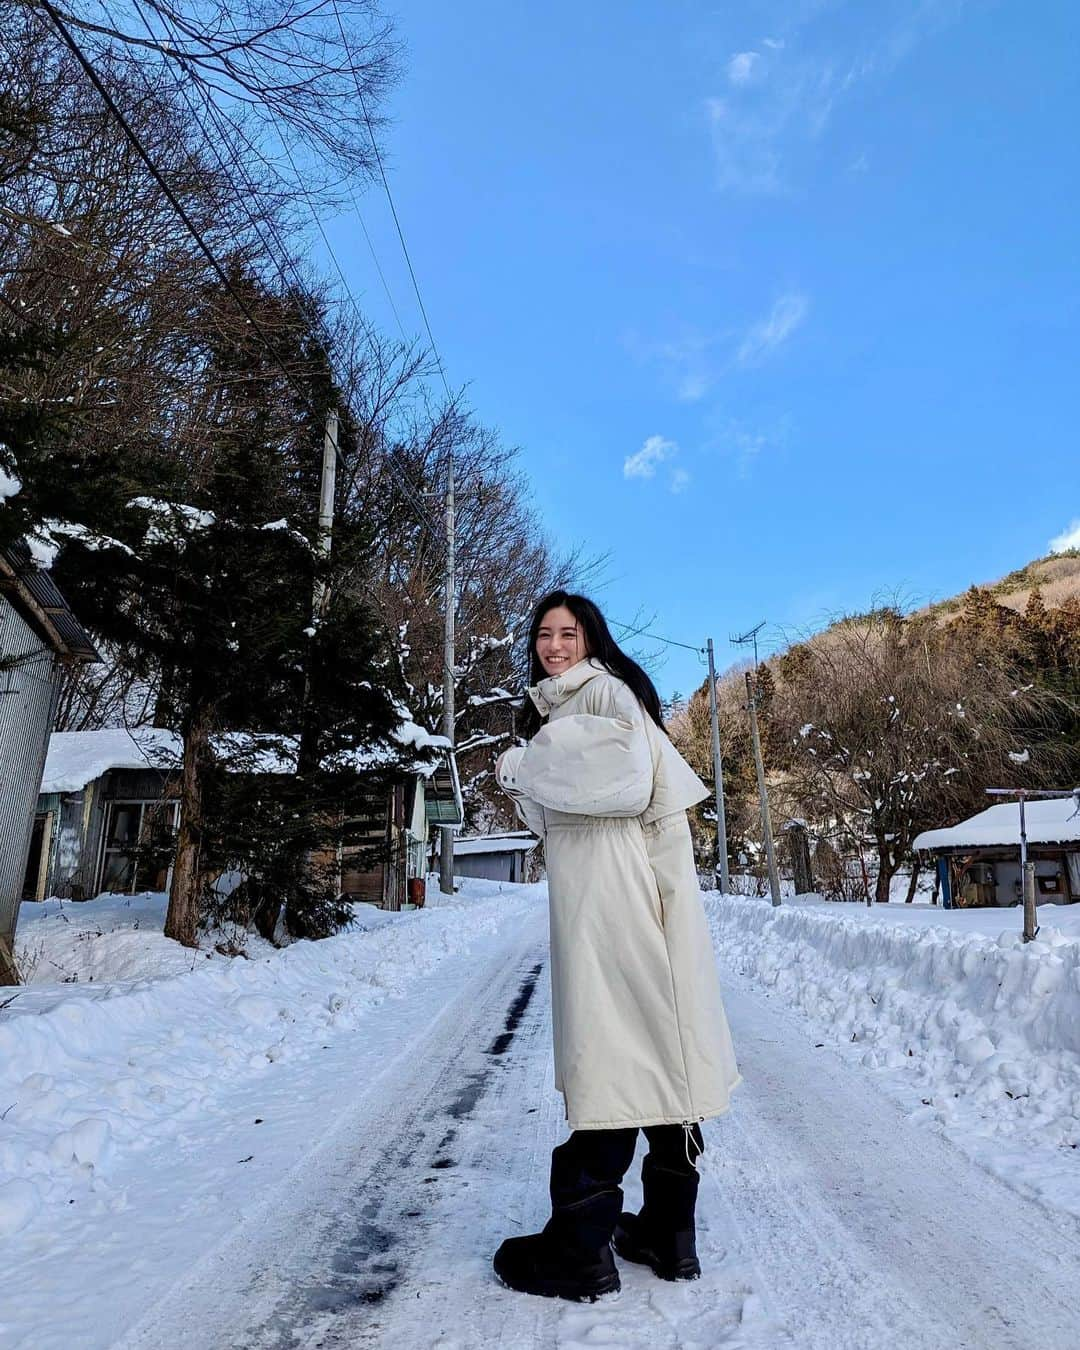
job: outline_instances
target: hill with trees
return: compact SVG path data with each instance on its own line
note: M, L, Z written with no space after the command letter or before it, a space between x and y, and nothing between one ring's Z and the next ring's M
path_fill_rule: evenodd
M919 876L911 842L922 829L953 823L986 807L986 787L1070 787L1080 782L1080 552L1039 559L989 587L976 586L949 600L907 614L892 606L843 617L772 655L758 669L759 717L776 826L795 819L807 822L814 843L819 887L847 899L869 891L885 902L897 872L907 872L911 899ZM741 666L728 671L717 683L731 856L753 867L760 854L760 822ZM712 782L707 683L696 691L675 723L675 734L699 774ZM699 809L699 837L705 854L713 828L708 804Z

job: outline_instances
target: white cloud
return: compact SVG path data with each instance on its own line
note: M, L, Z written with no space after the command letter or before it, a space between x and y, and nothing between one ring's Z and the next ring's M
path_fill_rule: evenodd
M790 443L792 432L792 421L786 413L761 424L720 416L711 420L710 448L733 464L736 476L744 481L751 478L758 460L767 453L784 451Z
M964 8L963 0L917 0L916 4L848 6L856 20L841 31L833 24L820 23L824 12L841 7L833 0L806 0L785 25L785 37L761 37L756 49L731 55L724 67L725 97L706 98L703 108L713 144L719 191L761 195L782 193L793 187L793 170L809 157L809 152L828 125L835 109L860 83L885 81L928 34L955 20Z
M788 338L803 322L808 311L809 303L807 297L797 292L790 292L777 300L766 318L751 326L742 340L737 353L737 362L744 366L754 364L768 356Z
M624 462L623 470L625 478L653 478L658 464L674 455L678 450L677 444L658 435L648 437L639 451L627 457Z
M703 370L695 370L685 374L679 379L676 392L679 400L683 402L696 402L703 398L709 391L712 381L708 373Z
M1050 553L1059 553L1075 549L1080 549L1080 519L1074 519L1067 529L1050 541L1049 548Z
M625 459L623 469L625 478L655 478L658 466L678 456L679 450L678 444L657 434L646 439L640 450ZM669 490L676 494L682 492L690 482L690 473L682 467L672 467L668 479Z
M727 65L727 73L729 81L735 85L743 85L749 82L753 75L755 66L760 59L760 54L755 51L747 51L733 55Z
M781 128L770 118L763 121L758 114L747 114L743 109L734 109L726 99L712 97L705 100L706 115L714 147L717 186L722 191L733 191L749 194L769 195L781 191L780 158L775 142Z
M660 369L665 384L680 403L697 403L709 394L720 374L717 349L723 342L723 336L707 332L683 324L674 336L659 338L632 331L624 335L623 344L638 361Z

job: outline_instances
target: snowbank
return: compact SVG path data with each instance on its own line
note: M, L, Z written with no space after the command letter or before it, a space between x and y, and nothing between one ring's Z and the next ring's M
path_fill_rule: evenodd
M809 1017L821 1038L849 1044L867 1068L893 1074L893 1086L918 1117L946 1129L963 1148L1004 1179L1080 1217L1080 945L1073 910L1049 905L1039 909L1043 929L1034 943L1022 944L1016 910L944 912L924 907L860 906L801 900L775 909L766 901L712 894L706 902L720 960L774 992L779 1000ZM971 930L981 923L1001 925L997 937ZM1069 925L1073 935L1051 926L1058 920Z
M41 902L22 902L16 939L16 958L24 984L10 1012L39 1011L73 992L68 986L103 984L184 974L208 959L220 961L242 954L250 959L270 957L277 949L257 936L228 925L216 931L197 953L163 936L167 896L160 892L146 892L133 895L105 893L86 903L54 898ZM369 907L361 907L380 918L393 918Z
M77 905L55 902L24 908L19 949L40 952L30 987L11 991L0 1013L0 1239L77 1202L96 1204L104 1214L123 1207L123 1198L112 1193L108 1180L115 1160L146 1150L159 1150L214 1108L224 1077L233 1087L356 1028L375 1004L410 992L444 961L520 916L536 899L536 888L466 878L453 900L433 894L426 909L391 915L358 905L355 927L334 938L277 949L252 941L245 957L184 949L162 937L163 897L110 897ZM79 977L76 983L50 983L58 969Z

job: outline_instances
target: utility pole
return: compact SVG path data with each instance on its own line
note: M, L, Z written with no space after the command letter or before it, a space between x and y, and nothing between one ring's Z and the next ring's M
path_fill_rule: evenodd
M754 675L747 671L745 677L756 772L759 794L764 841L768 870L772 906L778 906L781 902L779 881L776 863L769 803L760 743L756 705L756 684Z
M338 446L338 414L336 409L331 409L327 414L325 426L321 474L317 550L320 563L325 564L331 554ZM313 622L317 625L322 619L327 599L327 583L323 577L319 577L315 584L313 599Z
M733 645L753 645L754 673L747 672L745 677L748 707L760 804L763 835L769 878L771 898L773 906L781 904L779 878L777 870L768 795L760 744L756 700L756 676L758 665L758 635L765 625L763 621L742 635L731 636L730 640Z
M726 895L730 893L730 885L724 792L719 734L713 638L707 638L710 713L717 830L717 857L716 868L719 872L720 882L720 893Z
M455 530L454 461L452 449L448 455L448 474L446 496L446 557L444 642L443 734L450 740L450 753L453 753L455 730L455 694L454 677L455 655ZM440 891L446 894L454 894L454 827L443 825L440 829Z
M1080 788L1035 790L1023 789L986 788L987 795L1017 797L1019 808L1019 835L1023 909L1023 941L1027 943L1034 940L1039 930L1035 894L1035 876L1034 863L1028 859L1025 801L1029 798L1063 798L1071 795L1075 799L1077 812L1080 813Z
M329 597L328 583L324 574L326 564L331 555L338 446L338 414L335 408L326 413L320 483L318 527L315 547L316 557L316 573L312 596L312 619L308 633L313 638L323 618ZM311 705L312 699L311 648L305 662L303 717L297 770L302 774L311 770L317 761L317 749L312 731Z
M338 451L338 434L339 422L337 410L332 408L326 415L320 481L318 526L315 548L316 575L313 586L311 623L308 633L313 639L325 615L329 599L329 585L326 575L326 566L331 555ZM313 685L312 670L314 643L308 645L305 661L303 710L297 756L297 774L305 778L317 769L319 762L319 724L313 708ZM340 841L338 851L337 890L340 894ZM308 851L308 867L314 864L314 855Z

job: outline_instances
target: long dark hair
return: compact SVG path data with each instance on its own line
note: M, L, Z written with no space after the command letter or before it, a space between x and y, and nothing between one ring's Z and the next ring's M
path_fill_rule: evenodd
M571 612L581 628L588 650L588 655L626 683L658 726L664 728L659 697L653 682L643 669L620 648L612 636L603 615L595 603L582 595L556 590L543 597L535 607L529 629L528 642L530 663L528 684L534 685L547 676L536 651L537 636L545 614L562 605ZM542 718L527 691L518 710L518 733L530 739L542 725Z

